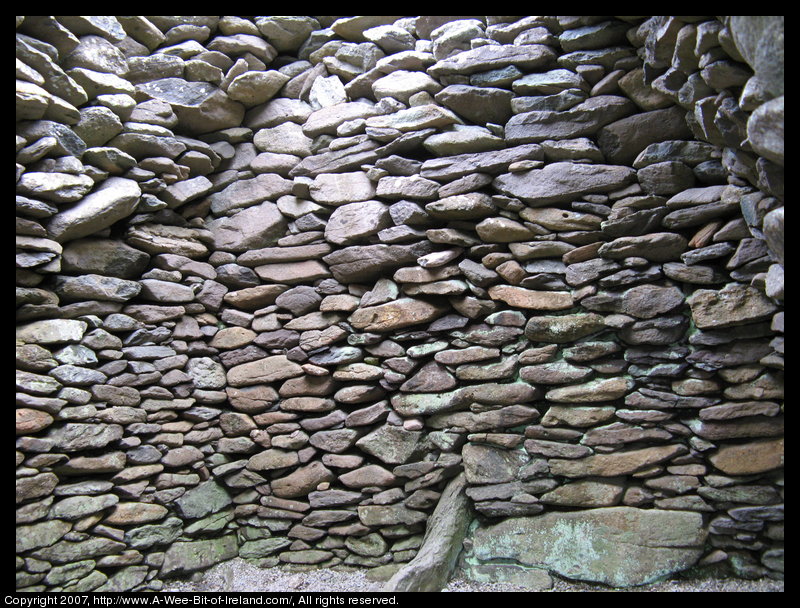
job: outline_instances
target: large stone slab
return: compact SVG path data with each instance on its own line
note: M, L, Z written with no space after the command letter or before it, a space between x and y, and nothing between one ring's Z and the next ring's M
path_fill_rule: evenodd
M235 534L230 534L219 538L186 542L179 542L172 544L166 552L160 574L165 577L174 576L207 569L216 564L233 558L238 555L238 543Z
M535 517L519 517L509 518L495 525L478 528L472 535L473 548L468 558L487 562L512 560L525 566L545 569L571 579L599 582L619 587L637 586L660 580L693 566L702 554L707 534L701 513L625 507L612 507L560 513L554 512Z
M534 206L543 206L551 204L576 200L584 194L607 192L622 188L635 180L636 171L624 166L592 164L576 164L568 162L556 162L542 168L518 173L509 173L498 176L494 181L495 187L503 193L516 197Z

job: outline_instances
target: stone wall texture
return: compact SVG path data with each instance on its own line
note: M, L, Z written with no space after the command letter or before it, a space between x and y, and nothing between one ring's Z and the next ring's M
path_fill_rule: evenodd
M394 568L413 559L447 482L463 472L474 521L462 563L476 577L505 577L502 564L626 586L695 565L723 564L739 577L783 577L783 124L783 17L315 16L25 16L16 21L16 586L27 591L158 591L170 577L187 576L237 555L265 566Z

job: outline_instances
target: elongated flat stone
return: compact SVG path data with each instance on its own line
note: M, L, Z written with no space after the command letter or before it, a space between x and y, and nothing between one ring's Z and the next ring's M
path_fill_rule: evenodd
M577 164L566 162L556 162L541 168L519 173L508 173L498 176L494 181L495 187L503 193L516 197L534 206L542 206L575 200L584 194L608 192L619 189L635 180L636 171L624 166L610 165Z

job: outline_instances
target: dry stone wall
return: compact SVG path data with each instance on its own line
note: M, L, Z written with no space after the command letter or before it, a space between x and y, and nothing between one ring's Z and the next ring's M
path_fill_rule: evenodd
M472 576L498 576L493 559L613 584L641 583L643 577L589 575L502 540L502 528L521 529L568 552L570 547L542 535L577 521L589 534L629 537L632 530L674 529L678 538L652 538L653 547L683 547L671 569L725 562L740 576L783 576L783 21L774 17L309 17L28 17L16 19L16 584L25 591L159 590L167 578L191 574L238 555L263 565L391 567L413 558L446 483L463 471L480 530L465 545Z

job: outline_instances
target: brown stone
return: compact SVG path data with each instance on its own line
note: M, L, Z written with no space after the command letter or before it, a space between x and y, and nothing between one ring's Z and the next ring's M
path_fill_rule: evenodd
M551 474L569 477L585 477L589 476L608 477L630 474L650 466L663 462L686 452L685 446L679 445L666 445L635 450L621 451L608 454L595 454L579 460L553 459L549 461Z
M296 363L288 360L285 355L275 355L258 360L241 364L230 369L227 373L228 385L235 387L240 387L259 384L264 384L302 375L304 373L302 367Z
M551 311L567 309L573 306L573 298L569 292L544 291L536 291L514 286L504 285L497 285L489 288L488 293L493 300L500 300L512 306L520 308Z
M709 459L714 466L726 474L731 475L752 475L775 469L784 466L784 438L777 439L759 440L743 444L727 445L720 447L715 454L711 455Z
M758 322L770 318L777 308L768 298L755 288L747 285L730 283L719 291L711 290L696 290L687 300L692 312L692 317L697 327L703 329L728 327Z
M376 306L359 309L352 314L349 319L354 328L367 332L383 332L396 330L415 325L432 321L442 315L446 310L444 306L430 303L425 301L408 298L402 298L397 300Z
M274 495L283 498L295 498L308 495L312 491L316 489L319 484L327 482L332 482L335 478L334 474L319 461L314 461L309 464L282 478L271 481L271 487Z

